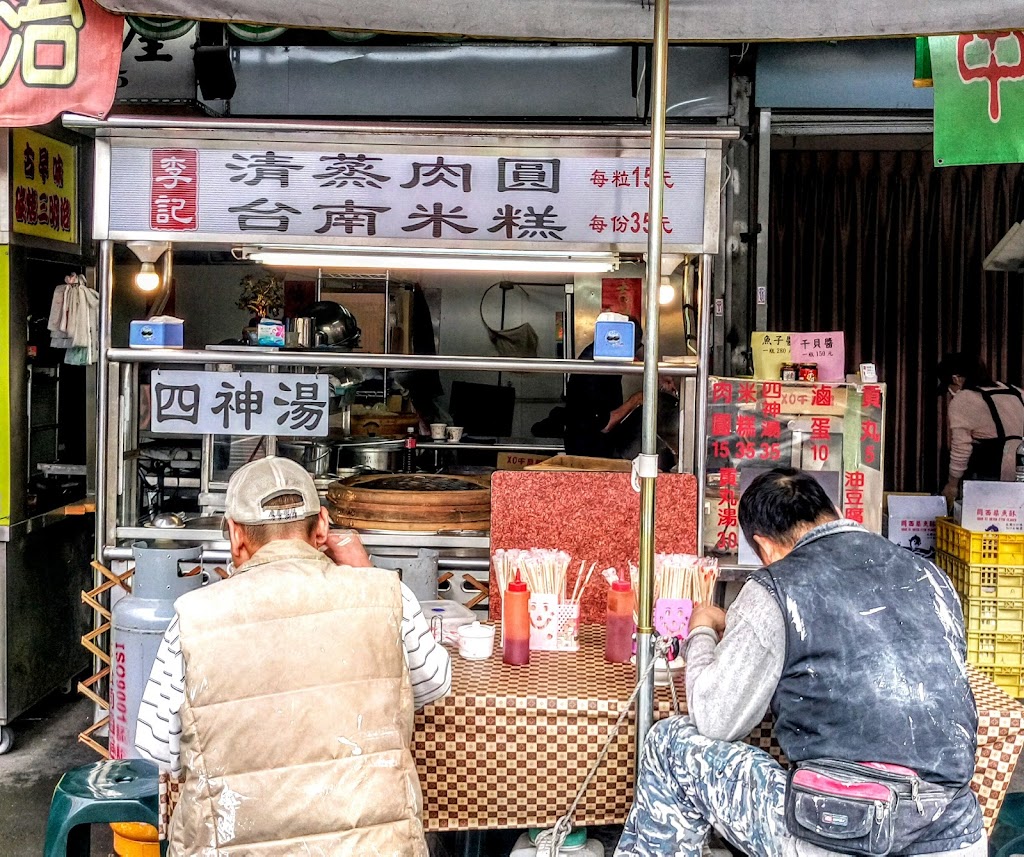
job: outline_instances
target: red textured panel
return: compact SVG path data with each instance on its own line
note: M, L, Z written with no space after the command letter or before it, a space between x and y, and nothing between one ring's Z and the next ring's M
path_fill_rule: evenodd
M607 585L597 572L612 565L626 572L628 561L638 561L640 497L631 487L629 473L500 471L493 474L491 485L491 550L542 548L567 550L576 560L570 566L567 589L571 592L580 561L599 564L581 605L581 622L604 623ZM696 553L697 484L692 474L661 474L657 481L655 550L660 553ZM490 585L490 617L500 618L500 598L492 567Z

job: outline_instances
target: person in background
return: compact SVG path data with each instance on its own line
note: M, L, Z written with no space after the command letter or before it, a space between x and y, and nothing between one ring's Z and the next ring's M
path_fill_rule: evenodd
M422 856L428 854L421 822L421 792L410 749L414 710L447 694L451 679L449 654L435 642L414 596L392 571L374 569L355 534L334 535L311 476L292 460L269 456L241 467L232 477L227 490L225 516L235 573L228 579L178 598L140 706L136 742L138 752L182 780L181 798L171 818L168 853L172 857L259 854L267 857L298 854Z
M796 836L786 822L787 773L770 754L742 741L771 709L775 739L791 763L822 760L897 764L916 772L917 792L895 808L893 854L936 854L984 857L987 848L978 801L969 785L975 769L977 712L966 669L966 643L961 607L949 579L931 563L842 518L812 475L778 468L758 476L740 496L739 525L765 566L751 576L726 614L716 606L698 605L692 614L685 652L688 715L662 719L650 730L640 762L634 802L615 855L697 857L712 826L742 854L813 855L845 852L841 839L829 851Z
M1024 392L1020 388L993 381L984 362L963 352L947 355L938 366L938 396L949 396L947 406L948 440L950 452L947 483L941 492L951 506L957 497L962 479L1000 481L1013 481L1015 477L1015 452L1024 431Z
M632 433L623 424L643 403L642 391L638 391L627 398L623 397L622 376L614 374L592 374L576 373L569 376L566 391L565 432L565 450L566 454L607 458L619 458ZM630 317L635 329L635 359L642 358L643 332L638 319ZM580 352L578 360L594 360L594 344L590 343Z

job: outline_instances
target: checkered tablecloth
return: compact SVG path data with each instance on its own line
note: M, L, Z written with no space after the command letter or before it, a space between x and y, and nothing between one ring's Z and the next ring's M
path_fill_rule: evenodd
M605 664L602 626L582 626L579 652L532 652L529 666L513 667L501 663L500 648L489 661L471 662L453 657L453 687L449 697L417 714L413 750L423 789L425 826L432 831L550 826L565 812L597 756L635 684L634 666ZM981 802L988 828L995 820L1024 739L1024 709L982 675L972 670L971 680L979 707L978 767L973 783ZM576 813L577 823L588 825L622 823L631 804L635 723L632 713ZM764 721L746 740L781 757L772 737L770 720ZM671 699L667 687L657 687L655 717L671 714ZM676 678L679 700L686 698L681 675Z
M416 714L413 751L423 790L425 827L430 831L515 828L552 825L568 808L635 685L634 666L605 664L603 626L582 626L579 652L532 652L529 666L513 667L502 663L499 648L489 661L470 662L453 655L453 686L449 696ZM985 676L968 667L979 713L977 768L971 785L979 796L987 829L992 829L1024 740L1024 709ZM631 804L635 721L631 713L576 813L576 823L587 825L622 823ZM160 790L162 835L180 789L164 775ZM772 736L771 721L766 719L746 740L782 758ZM661 719L672 712L669 688L657 687L655 716ZM681 674L675 680L680 701L686 700Z

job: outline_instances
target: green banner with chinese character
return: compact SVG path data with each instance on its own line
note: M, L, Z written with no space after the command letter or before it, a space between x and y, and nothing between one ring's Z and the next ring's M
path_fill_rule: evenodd
M929 43L934 84L934 157L936 166L1024 162L1024 31L1007 32L931 37Z

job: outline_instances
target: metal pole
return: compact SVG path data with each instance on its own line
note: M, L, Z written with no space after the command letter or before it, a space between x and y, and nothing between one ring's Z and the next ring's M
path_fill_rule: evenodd
M768 232L769 222L770 167L771 155L771 111L766 109L761 111L759 119L757 199L757 224L755 270L756 301L755 306L755 330L767 330Z
M100 563L104 561L104 548L113 534L108 529L107 523L109 514L108 503L109 476L108 471L108 440L109 378L110 366L108 352L111 346L111 321L113 290L113 241L103 240L99 245L97 273L99 336L96 382L97 387L96 436L95 460L96 468L95 504L94 559ZM98 656L93 656L92 671L94 675L102 671L105 665ZM94 705L93 716L94 722L99 722L107 713L98 705ZM104 621L99 612L93 612L93 631ZM93 570L93 589L103 582L102 574ZM102 682L96 689L102 696L107 692ZM98 642L102 647L103 641Z
M706 484L707 478L707 442L708 378L710 373L712 281L712 257L706 254L701 256L699 319L699 359L697 376L695 450L698 504L697 511L697 554L703 553Z
M108 503L108 437L109 379L110 365L108 352L111 347L111 321L113 290L113 242L109 240L100 241L97 273L99 298L99 349L97 365L96 491L96 499L94 556L101 561L104 546L108 543L107 519L109 514Z
M653 51L651 115L649 215L646 281L646 319L643 388L642 456L654 456L657 452L659 325L659 294L663 232L665 141L667 93L667 36L669 0L656 0ZM656 474L641 477L641 517L640 521L637 656L637 676L647 676L637 701L636 759L640 759L645 740L654 718L654 672L648 668L653 657L652 633Z

